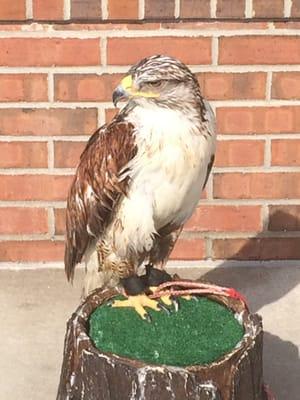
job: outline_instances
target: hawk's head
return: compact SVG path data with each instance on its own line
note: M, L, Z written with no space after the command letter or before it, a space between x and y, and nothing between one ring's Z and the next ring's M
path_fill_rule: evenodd
M193 106L201 100L201 96L199 86L194 74L190 71L188 67L178 60L168 56L156 55L144 59L129 69L128 75L127 75L113 93L113 100L115 107L120 100L142 105L153 104L171 108L186 105L191 105Z

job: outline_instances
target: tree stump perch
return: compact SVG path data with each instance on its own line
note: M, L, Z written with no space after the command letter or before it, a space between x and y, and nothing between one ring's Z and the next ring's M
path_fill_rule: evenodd
M163 365L149 365L144 362L103 352L97 349L88 335L89 327L89 316L97 307L117 294L116 290L96 291L86 299L84 303L79 306L68 322L65 340L63 363L58 391L57 400L267 400L268 397L264 389L262 363L263 337L262 322L260 316L250 314L241 301L223 296L207 296L231 309L238 314L245 328L245 334L238 346L219 360L208 365L195 365L187 367L175 367Z

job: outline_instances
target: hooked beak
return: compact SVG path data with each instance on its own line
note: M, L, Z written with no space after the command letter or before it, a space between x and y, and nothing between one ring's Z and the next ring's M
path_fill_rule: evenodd
M117 107L117 105L119 101L127 99L129 97L129 93L127 93L125 89L120 85L114 90L112 98L112 100L115 107Z
M119 86L114 90L112 98L114 106L116 107L119 101L128 99L130 97L133 83L131 75L129 75L122 79L122 80Z

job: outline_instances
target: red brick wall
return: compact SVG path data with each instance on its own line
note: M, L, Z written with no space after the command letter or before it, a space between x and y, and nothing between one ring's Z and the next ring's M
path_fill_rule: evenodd
M166 53L177 57L189 64L198 77L203 92L215 109L218 122L218 148L215 168L199 207L189 222L173 255L175 259L198 260L292 260L300 258L300 23L292 20L300 14L300 1L188 0L31 0L0 0L0 136L0 262L42 262L61 261L63 252L64 212L66 194L77 160L89 135L114 114L111 102L111 92L130 65L142 57L155 53Z

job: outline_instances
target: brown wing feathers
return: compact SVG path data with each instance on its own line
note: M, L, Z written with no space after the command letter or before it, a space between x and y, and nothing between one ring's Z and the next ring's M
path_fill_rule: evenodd
M67 203L66 224L65 270L69 280L73 278L75 266L80 262L90 242L101 235L111 219L113 212L121 197L128 192L129 177L119 180L120 172L135 155L137 150L135 142L134 129L132 124L115 120L110 124L104 126L94 133L88 142L80 160L69 194Z

